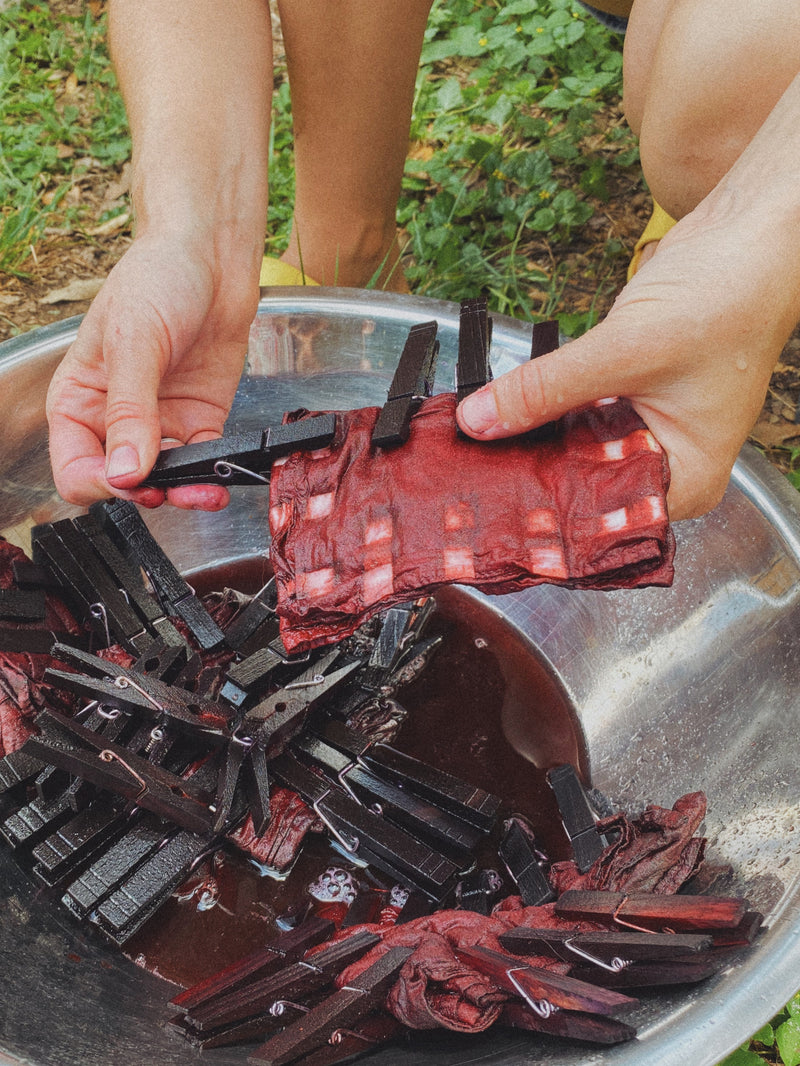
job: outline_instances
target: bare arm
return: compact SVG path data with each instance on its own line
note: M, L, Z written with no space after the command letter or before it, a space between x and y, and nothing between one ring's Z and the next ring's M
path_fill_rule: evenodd
M150 470L164 436L187 442L217 436L221 431L242 370L249 325L257 307L259 263L263 250L267 200L267 149L272 80L272 51L269 7L266 0L173 0L112 0L110 11L111 46L133 134L133 194L137 235L96 299L53 380L48 397L51 456L56 485L64 498L81 505L117 492L153 506L162 500L160 492L134 488ZM194 487L169 494L181 506L218 507L226 502L225 490Z
M712 508L722 496L735 458L761 408L773 367L800 314L800 76L795 78L739 158L705 199L662 240L655 255L623 290L606 319L587 334L550 355L508 373L461 404L458 422L474 436L490 439L526 431L580 405L608 395L627 395L667 452L673 477L668 501L673 519L695 516Z

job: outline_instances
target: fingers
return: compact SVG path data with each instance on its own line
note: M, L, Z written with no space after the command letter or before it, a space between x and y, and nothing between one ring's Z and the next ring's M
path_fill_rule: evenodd
M590 333L591 345L584 337L569 343L549 354L530 361L504 374L465 399L457 410L457 420L464 432L478 439L496 439L521 433L544 424L588 402L629 391L636 373L626 367L617 350L611 357L604 350L604 335L602 326L598 326Z
M140 315L130 325L124 321L105 339L103 353L107 376L107 392L105 418L105 477L114 490L135 488L150 471L160 450L161 426L159 411L159 389L161 378L169 359L169 339L161 322L147 315Z

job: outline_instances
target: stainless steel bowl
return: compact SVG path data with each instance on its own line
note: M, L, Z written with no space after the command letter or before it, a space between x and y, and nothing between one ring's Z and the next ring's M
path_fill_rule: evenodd
M483 602L511 625L553 672L583 731L594 784L617 805L634 809L649 801L668 806L684 792L703 787L711 802L706 824L710 861L734 865L735 886L766 914L767 928L754 945L712 980L690 988L644 996L632 1019L640 1036L632 1043L604 1051L506 1032L465 1039L452 1034L422 1035L408 1046L374 1053L374 1066L482 1063L612 1066L713 1066L780 1008L800 985L800 761L797 756L800 668L795 639L800 627L800 517L797 493L749 446L742 451L724 501L709 517L677 525L677 575L673 588L614 593L572 592L547 586ZM162 1029L170 989L78 926L20 874L9 851L0 848L0 955L5 992L0 1007L0 1064L20 1066L185 1066L196 1061L211 1066L243 1064L247 1054L242 1048L197 1054ZM248 367L231 418L239 425L259 426L294 407L341 408L382 401L409 325L436 318L442 344L438 382L449 388L456 354L458 308L417 298L333 289L277 289L264 299L253 327ZM43 401L49 376L78 329L74 318L0 345L0 417L2 421L0 530L27 548L31 524L75 513L55 496L49 471ZM147 517L156 536L183 571L257 555L265 550L266 503L263 491L241 488L226 511L213 515L162 510ZM492 351L496 374L528 357L530 329L511 319L496 317ZM523 754L534 745L530 720L519 714L505 723L508 735Z

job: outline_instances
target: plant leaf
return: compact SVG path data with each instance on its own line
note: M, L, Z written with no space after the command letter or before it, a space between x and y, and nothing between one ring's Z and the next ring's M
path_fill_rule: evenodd
M800 1017L792 1016L778 1027L776 1031L776 1044L784 1066L800 1066Z

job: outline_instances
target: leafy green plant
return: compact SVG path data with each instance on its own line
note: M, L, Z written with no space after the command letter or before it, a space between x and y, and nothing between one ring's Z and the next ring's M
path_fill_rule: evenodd
M800 490L800 447L794 447L789 449L787 478L796 489Z
M487 290L497 309L532 316L536 313L530 288L545 288L545 305L557 302L559 274L543 272L525 252L531 237L546 236L553 245L569 241L592 216L595 204L607 197L607 156L624 156L623 165L632 165L638 158L631 140L617 133L598 149L586 147L598 135L597 110L605 102L620 95L621 57L620 42L570 0L513 0L489 3L458 0L433 8L423 52L412 137L419 149L408 162L398 218L407 231L413 263L408 273L417 291L449 300ZM590 314L569 324L576 332L592 323Z
M784 1010L757 1032L748 1043L727 1057L719 1066L762 1066L766 1063L782 1066L800 1066L800 991L790 1001Z

